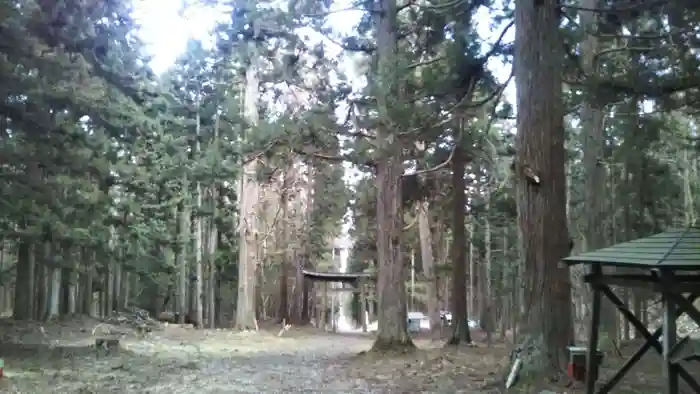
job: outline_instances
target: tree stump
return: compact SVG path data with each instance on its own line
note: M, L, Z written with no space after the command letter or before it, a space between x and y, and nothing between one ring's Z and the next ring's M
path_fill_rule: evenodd
M113 338L95 338L95 349L102 350L108 353L116 352L119 347L119 339Z

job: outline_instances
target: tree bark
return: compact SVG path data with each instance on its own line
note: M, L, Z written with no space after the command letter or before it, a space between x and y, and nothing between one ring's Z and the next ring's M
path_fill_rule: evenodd
M377 277L378 319L378 331L373 350L380 352L411 349L414 345L407 331L406 274L406 266L401 246L401 239L403 223L403 212L401 188L401 177L403 172L402 147L397 139L395 108L400 108L403 104L403 96L397 76L397 44L396 29L397 7L396 0L381 0L379 4L380 11L376 13L378 70L378 77L377 81L380 124L378 128L378 141L382 142L378 150L380 154L377 165L377 222L378 228L377 241L378 273Z
M423 273L425 280L428 317L430 318L430 328L439 327L440 321L437 277L435 274L435 266L431 225L429 215L429 203L426 201L418 203L418 220L421 254Z
M17 320L28 320L32 318L32 299L33 295L26 290L35 288L28 285L35 280L31 275L30 269L33 264L33 260L31 244L26 240L22 240L18 243L16 275L17 275L14 295L13 318Z
M491 227L489 219L490 211L491 186L487 183L485 192L486 206L486 212L484 216L484 246L485 250L484 261L483 281L484 287L481 293L484 307L480 318L481 328L485 331L487 344L490 348L492 344L492 334L495 328L496 314L494 298L492 290L492 256L491 233Z
M94 316L94 296L93 283L94 275L92 271L92 266L94 263L94 253L95 252L83 246L81 256L81 264L86 271L82 278L83 283L82 296L82 313L90 316Z
M285 170L282 183L279 202L281 211L281 229L279 233L282 242L280 244L284 250L280 260L279 293L279 299L278 318L280 323L288 322L289 318L289 305L288 270L293 258L292 249L290 245L292 241L292 237L290 233L290 223L293 219L289 207L289 198L292 179L292 172L293 166L290 162Z
M47 313L44 317L45 322L60 316L60 301L62 269L55 265L51 265L49 270L50 274L49 281L50 290L48 294L48 303ZM45 243L46 252L45 256L52 256L60 251L58 250L56 245L50 242Z
M584 202L583 206L585 221L585 251L592 251L605 247L604 224L605 207L604 203L606 196L604 158L604 115L602 109L597 107L589 93L583 102L580 114L582 125L584 181ZM595 60L598 50L598 38L592 32L595 27L596 15L593 11L580 11L581 24L587 32L591 32L585 35L581 49L582 68L586 75L596 75L598 67ZM615 341L618 336L618 321L615 306L604 297L602 308L601 328L606 335L606 340ZM582 2L582 7L588 9L595 9L597 5L596 0L586 0ZM606 272L614 271L614 268L605 268Z
M515 16L516 29L515 42L515 71L517 98L516 174L518 194L518 218L524 262L523 267L525 324L523 328L530 346L537 346L538 350L530 352L530 360L526 363L553 377L558 377L567 362L566 347L571 344L573 337L571 306L571 285L568 268L559 261L569 253L569 240L566 215L565 134L563 119L562 84L562 48L560 30L559 4L557 0L544 0L540 2L516 1Z
M194 303L196 316L195 318L197 326L201 327L204 319L203 312L203 261L204 249L203 224L202 216L198 215L194 218L195 234L195 280L193 292L194 294ZM196 106L197 106L196 123L196 140L194 144L194 151L196 155L201 155L201 149L200 139L201 129L201 119L199 98L198 96ZM203 202L203 189L201 184L198 180L196 183L196 206L198 210L201 210Z
M207 316L208 326L213 329L217 326L217 319L218 317L216 305L216 292L218 280L217 277L217 267L216 263L218 240L219 235L217 222L218 212L217 206L218 202L217 188L213 185L211 192L212 196L213 212L212 218L209 223L210 228L208 240L208 277L207 308L208 312Z
M466 160L465 156L463 132L460 127L455 139L455 149L452 161L453 214L452 233L453 237L452 246L452 267L453 271L452 296L452 317L453 333L447 344L455 346L463 343L468 344L472 342L468 322L469 312L467 308L467 238L465 220L466 216L465 171Z
M181 201L178 205L176 219L178 224L177 235L177 249L175 253L177 264L179 271L178 276L179 280L178 287L178 298L179 324L184 324L189 311L187 297L188 289L187 285L188 281L188 271L186 254L187 252L187 241L189 238L190 216L187 204L188 180L185 174L182 181L182 192Z
M400 240L402 228L403 213L400 188L400 175L403 170L402 162L399 157L395 156L381 162L377 168L377 218L378 228L377 237L378 259L378 269L377 290L379 307L378 312L378 332L376 341L374 345L374 350L396 350L408 347L412 348L413 344L407 330L406 271Z
M32 318L33 312L38 305L38 298L35 292L36 286L34 286L35 280L34 276L36 265L36 260L33 254L33 246L31 240L24 238L19 240L17 247L16 282L14 289L13 318L17 320L28 320ZM27 165L26 173L28 178L29 186L35 188L39 187L42 183L42 172L38 162L34 161ZM32 216L27 215L22 224L25 228L33 225L36 220Z
M258 231L257 224L259 189L256 178L257 166L255 159L244 164L239 185L239 230L240 234L239 255L238 290L235 324L235 328L239 330L257 330L256 305L256 290L258 259L258 247L257 243ZM244 115L252 127L256 127L259 119L257 104L259 94L258 60L257 50L252 47L250 63L246 71L246 81L244 103Z

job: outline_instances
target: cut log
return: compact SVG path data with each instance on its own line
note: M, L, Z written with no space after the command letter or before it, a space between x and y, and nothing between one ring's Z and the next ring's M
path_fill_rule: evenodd
M98 349L102 349L106 351L114 351L118 350L119 346L119 339L113 338L96 338L95 341L95 347Z
M176 312L161 312L155 317L159 321L174 324L180 323L179 322L180 313ZM196 320L192 314L189 313L185 315L185 324L191 324L195 328L199 328L200 324Z

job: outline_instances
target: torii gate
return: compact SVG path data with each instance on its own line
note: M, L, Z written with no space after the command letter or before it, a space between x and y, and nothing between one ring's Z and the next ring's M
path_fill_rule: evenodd
M366 303L367 295L367 284L375 279L374 274L364 273L348 273L326 272L316 272L303 270L304 279L313 282L319 282L323 283L323 291L322 304L323 306L322 315L324 323L328 317L326 310L328 289L328 283L334 283L349 284L353 287L349 289L342 288L338 291L350 291L354 293L359 293L361 309L360 319L363 332L367 332L367 321L365 312L367 307Z

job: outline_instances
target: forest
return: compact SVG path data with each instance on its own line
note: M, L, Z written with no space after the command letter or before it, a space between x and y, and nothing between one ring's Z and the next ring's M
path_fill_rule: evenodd
M192 39L172 66L157 75L130 1L42 0L0 0L0 8L0 272L0 314L11 321L49 323L86 315L99 320L138 309L158 320L236 332L259 331L270 325L323 328L334 325L331 306L303 272L339 272L336 238L352 239L344 272L367 274L376 279L366 299L354 294L348 302L352 321L377 321L370 354L410 352L419 341L409 331L407 312L421 310L451 348L482 342L506 348L528 340L541 350L530 355L543 375L556 375L567 366L566 346L585 338L592 294L582 280L585 269L560 264L565 257L696 224L700 189L697 117L700 100L700 4L685 0L519 0L397 0L307 1L195 0L182 6L220 10L209 40ZM645 324L656 325L658 297L650 291L619 289L614 291ZM601 336L613 346L635 338L634 330L604 301ZM444 311L450 311L452 325L445 326Z

